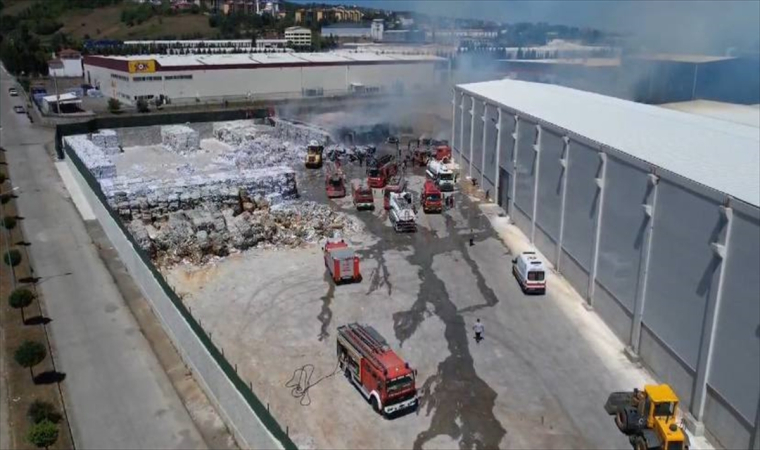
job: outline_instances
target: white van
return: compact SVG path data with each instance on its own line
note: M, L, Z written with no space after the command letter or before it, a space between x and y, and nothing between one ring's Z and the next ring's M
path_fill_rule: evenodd
M546 277L544 264L537 256L535 252L523 252L516 258L512 260L513 264L513 272L524 293L528 293L545 294L546 286Z

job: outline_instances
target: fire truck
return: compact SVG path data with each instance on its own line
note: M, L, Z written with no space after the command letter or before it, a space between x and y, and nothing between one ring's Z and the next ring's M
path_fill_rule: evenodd
M370 326L353 323L338 327L337 342L337 355L340 367L348 380L356 386L377 412L387 417L401 411L412 409L418 407L418 399L415 384L416 372L390 348L386 341L375 329Z
M435 158L435 159L439 161L443 161L445 159L451 159L452 157L452 153L451 148L447 145L443 145L436 147Z
M427 213L437 212L439 213L443 211L443 205L441 192L432 180L426 180L421 195L421 206L424 212Z
M399 193L391 193L389 196L389 202L390 206L389 213L389 218L393 227L396 232L414 232L417 230L416 219L416 212L414 207L411 193L406 191Z
M373 192L366 182L354 181L352 184L352 193L353 203L357 210L364 209L369 209L373 210L375 209Z
M354 251L341 239L340 241L332 241L328 240L323 248L324 261L330 276L336 284L344 282L361 282L360 263L359 257L355 255Z
M332 165L325 180L326 192L328 198L341 198L346 196L345 177L342 171L338 165Z
M399 176L397 175L389 179L384 189L384 197L383 201L385 210L390 210L390 193L399 193L405 190L406 186L406 182Z
M397 174L398 170L397 164L396 164L391 155L386 155L380 159L376 165L367 169L367 178L369 186L373 188L383 188L386 184L389 178L390 178Z

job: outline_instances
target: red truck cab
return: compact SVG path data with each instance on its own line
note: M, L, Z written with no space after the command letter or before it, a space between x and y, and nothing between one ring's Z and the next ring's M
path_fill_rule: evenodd
M325 181L327 197L330 198L342 198L346 196L346 192L344 178L343 174L339 172L334 172L326 177Z
M397 174L398 170L397 163L390 161L378 167L371 167L367 169L367 180L370 187L375 188L384 188L389 179Z
M452 156L452 152L450 146L446 145L442 145L437 147L436 148L435 159L439 161L450 160Z
M394 176L388 181L383 190L383 203L385 211L390 209L390 193L400 193L405 189L406 185L404 181L398 176Z
M443 204L441 191L432 180L426 180L423 189L421 197L421 204L422 208L425 213L437 212L439 213L443 211Z
M366 182L354 182L352 185L352 193L353 203L357 210L366 209L375 210L373 191Z

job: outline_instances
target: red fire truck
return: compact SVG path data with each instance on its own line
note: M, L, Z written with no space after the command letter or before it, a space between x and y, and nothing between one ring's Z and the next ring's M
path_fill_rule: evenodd
M440 189L438 188L433 180L426 180L423 189L421 196L421 207L425 213L442 212L443 208L442 195Z
M437 147L436 148L435 159L439 161L443 161L445 159L450 160L452 156L452 152L450 147L447 145L442 145Z
M384 210L390 210L390 205L389 201L390 199L390 193L398 193L404 191L406 187L406 183L400 176L396 175L396 176L390 178L384 188L383 195Z
M351 248L342 240L338 241L328 241L323 248L324 261L330 275L333 280L336 284L343 282L357 282L361 281L360 264L359 258Z
M367 169L367 178L369 186L373 188L383 188L386 184L389 178L390 178L397 174L398 170L397 164L394 162L392 157L380 162L378 165Z
M339 166L335 165L330 170L325 179L325 186L328 199L329 198L342 198L346 196L345 177Z
M375 209L373 192L366 182L353 181L352 186L352 193L353 203L357 210L364 209L369 209L373 210Z
M337 355L341 369L349 380L356 386L377 412L387 417L400 411L418 407L418 399L415 384L416 372L393 351L382 336L373 327L353 323L338 327L337 346Z

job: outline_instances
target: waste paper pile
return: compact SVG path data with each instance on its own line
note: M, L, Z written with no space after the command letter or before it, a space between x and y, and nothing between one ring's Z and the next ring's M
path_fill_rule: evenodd
M200 136L198 132L187 126L183 125L169 125L161 127L161 142L168 150L181 155L196 151L200 148Z
M95 178L100 180L105 179L116 177L116 168L112 160L105 153L102 148L98 146L88 139L88 135L74 135L65 138L65 143L72 148Z
M292 248L315 243L340 231L342 235L349 237L361 229L361 223L350 216L331 210L328 206L310 202L286 202L272 206L264 197L252 198L241 195L240 203L231 207L221 208L208 204L192 209L171 212L165 220L146 223L140 220L133 220L127 225L138 243L160 267L168 267L181 262L203 265L223 256L255 247L282 247Z
M311 125L290 120L278 118L275 122L275 136L280 139L285 141L289 141L299 145L308 145L311 141L315 141L320 145L326 145L331 141L330 134L324 129Z
M107 129L103 129L91 134L90 139L92 143L101 148L106 155L115 155L121 152L119 139L115 130Z

